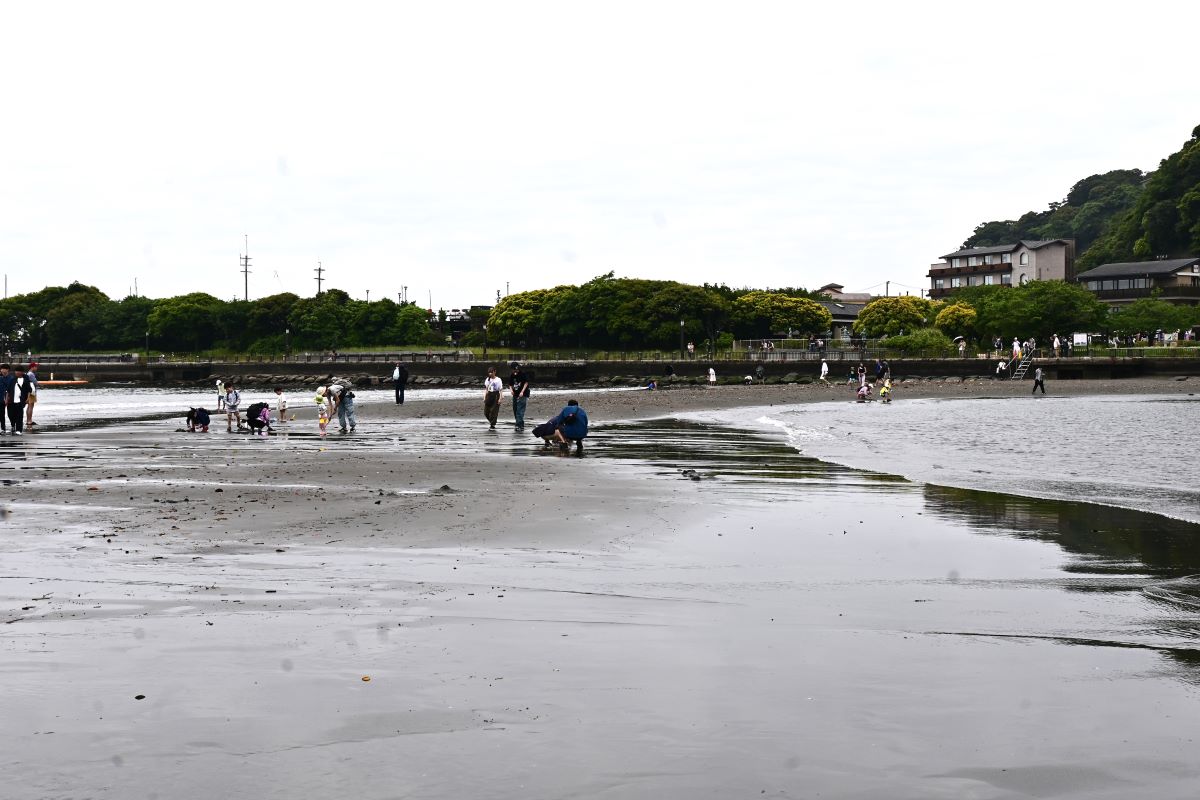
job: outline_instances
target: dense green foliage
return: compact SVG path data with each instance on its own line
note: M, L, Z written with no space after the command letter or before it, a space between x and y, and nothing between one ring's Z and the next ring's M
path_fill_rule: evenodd
M1014 338L1023 340L1033 337L1045 342L1055 334L1064 335L1075 332L1093 332L1106 330L1108 307L1080 285L1056 281L1034 281L1019 287L997 286L964 287L955 294L955 302L975 309L976 319L972 330L964 335L988 342L997 335L1006 341Z
M157 300L131 296L115 302L94 287L74 282L69 287L52 287L0 301L0 341L6 349L54 352L75 350L141 352L148 342L156 350L166 352L195 352L217 348L245 352L281 352L290 345L293 351L372 346L426 345L443 342L443 337L431 329L429 312L411 304L399 305L388 299L368 303L351 299L345 292L332 288L313 298L302 298L286 292L252 301L224 301L202 292Z
M854 331L872 338L886 336L890 337L912 332L930 325L936 315L937 304L925 299L912 296L900 296L878 298L867 304L860 313L854 324Z
M1099 238L1110 231L1123 214L1133 207L1139 196L1144 176L1139 169L1111 171L1102 175L1093 175L1076 183L1063 201L1051 203L1046 211L1028 212L1016 220L982 222L962 245L966 248L1011 244L1021 240L1041 240L1063 238L1075 238L1077 252L1083 253Z
M1149 176L1133 207L1079 259L1079 267L1087 268L1110 262L1145 260L1158 257L1181 257L1200 253L1200 125L1181 149L1161 162L1159 168Z
M1200 309L1175 305L1151 298L1142 298L1113 312L1108 319L1108 327L1112 332L1123 335L1148 334L1161 330L1169 332L1186 328L1200 321Z
M672 281L616 278L610 272L579 286L564 286L520 293L501 299L488 318L489 341L516 347L573 347L602 349L644 347L674 350L682 340L696 342L719 341L730 334L746 338L827 332L833 319L827 310L811 299L814 293L794 288L775 291L737 290L722 286L695 286Z
M956 302L943 308L937 313L934 324L937 329L951 336L970 336L975 330L978 315L975 309L967 303Z
M1159 168L1147 175L1136 169L1118 170L1090 176L1076 183L1062 201L1050 203L1046 211L1026 213L1016 220L998 220L981 223L963 244L964 248L1009 244L1022 240L1075 238L1078 271L1108 263L1200 254L1200 125L1180 150L1161 161Z

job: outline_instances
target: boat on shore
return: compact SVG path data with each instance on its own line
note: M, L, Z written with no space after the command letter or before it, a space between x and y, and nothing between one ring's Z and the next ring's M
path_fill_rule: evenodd
M90 384L88 380L58 380L50 379L48 380L39 380L38 383L39 387L47 386L49 387L72 386L77 386Z

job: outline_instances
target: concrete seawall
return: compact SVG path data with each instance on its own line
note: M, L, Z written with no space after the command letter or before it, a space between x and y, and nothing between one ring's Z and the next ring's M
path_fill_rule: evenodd
M334 375L350 378L358 385L390 385L390 363L362 361L314 362L263 359L259 361L223 362L169 362L58 363L45 359L39 368L40 379L85 380L95 383L130 382L158 385L198 384L231 379L251 384L311 384ZM1158 376L1200 376L1200 358L1093 358L1045 359L1034 362L1052 379L1113 379ZM530 361L526 365L542 385L592 385L644 383L652 378L662 381L666 377L667 361ZM720 382L739 382L762 366L766 382L805 382L817 378L820 360L785 361L727 360L712 362L697 360L671 363L677 381L705 382L709 366L714 366ZM502 376L508 373L506 361L450 361L406 362L412 385L474 385L482 382L488 366L496 366ZM898 377L995 377L995 359L914 359L890 361L893 374ZM855 360L829 361L830 381L845 380ZM869 373L873 373L874 360L865 360Z

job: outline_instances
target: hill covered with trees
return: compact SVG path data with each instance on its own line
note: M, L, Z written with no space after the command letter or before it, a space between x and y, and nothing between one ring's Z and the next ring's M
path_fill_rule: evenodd
M1023 239L1075 238L1078 270L1083 270L1105 263L1200 254L1200 125L1180 150L1164 159L1156 170L1146 175L1137 169L1120 169L1084 178L1071 187L1063 201L1051 202L1045 211L1030 211L1015 220L997 220L981 223L963 244L964 248L1007 244Z

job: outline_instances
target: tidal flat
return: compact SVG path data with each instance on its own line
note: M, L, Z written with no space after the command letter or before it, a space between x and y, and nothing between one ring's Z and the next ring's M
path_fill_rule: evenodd
M357 435L319 439L303 420L273 438L178 433L160 419L43 432L0 446L5 516L0 525L0 671L3 675L4 798L400 797L845 797L849 798L1192 797L1200 775L1193 753L1199 734L1200 525L1142 511L938 485L816 460L761 429L670 417L599 415L582 459L543 449L531 436L414 404L363 416Z

